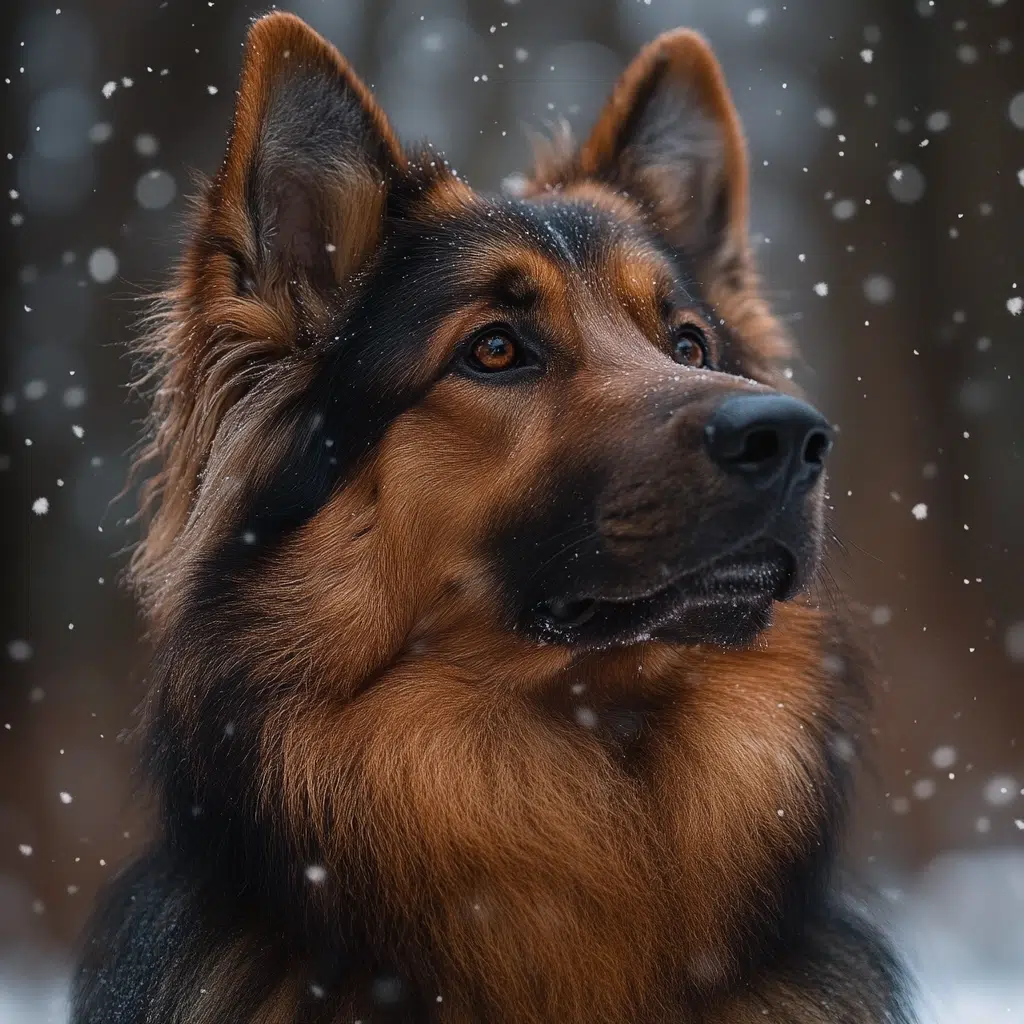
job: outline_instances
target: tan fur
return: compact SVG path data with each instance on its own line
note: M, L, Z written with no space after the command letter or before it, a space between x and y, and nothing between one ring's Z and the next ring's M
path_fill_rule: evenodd
M274 776L267 794L287 793L289 820L308 822L316 808L331 806L336 830L320 837L329 848L362 850L383 873L393 911L423 922L448 958L447 992L484 981L496 1006L517 1007L516 1020L617 1020L627 1006L640 1007L656 976L675 973L700 988L733 980L737 967L731 952L749 900L757 900L761 872L802 833L804 815L816 802L817 664L807 645L820 625L815 614L795 607L783 613L764 650L744 656L643 646L615 658L593 658L568 671L529 676L530 653L506 642L505 665L496 664L498 638L460 630L461 664L447 652L401 659L352 704L323 694L287 708L265 736L265 758ZM613 700L649 694L667 698L675 707L650 754L651 776L632 780L620 771L606 746L574 721L547 723L537 702L548 688L580 684ZM483 670L472 664L469 647L485 652ZM366 827L386 813L387 827L380 835ZM325 745L323 736L346 737L344 745Z

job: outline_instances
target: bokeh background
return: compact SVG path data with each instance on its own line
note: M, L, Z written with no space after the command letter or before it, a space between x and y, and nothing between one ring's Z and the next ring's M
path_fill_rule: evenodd
M475 186L493 190L530 162L526 130L564 117L582 133L632 51L659 31L685 23L705 31L722 59L748 131L753 175L753 226L766 288L806 356L793 372L842 429L831 482L834 527L842 542L831 568L850 597L868 608L885 675L876 718L874 761L858 807L852 863L882 887L887 915L920 966L929 994L928 1020L1024 1022L1024 246L1024 3L1017 0L459 0L295 0L288 6L337 43L371 84L403 136L432 138ZM0 365L0 470L3 613L0 653L0 1021L59 1021L65 964L94 892L146 835L146 805L133 794L132 712L143 691L146 653L132 603L117 582L134 535L131 497L118 501L143 408L130 390L132 325L175 258L194 172L213 173L225 142L247 20L266 8L243 0L6 0L2 5L2 361Z

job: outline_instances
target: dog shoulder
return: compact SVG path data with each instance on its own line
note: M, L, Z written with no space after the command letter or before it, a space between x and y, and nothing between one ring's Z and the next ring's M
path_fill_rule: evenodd
M213 928L194 891L173 865L165 849L156 847L132 863L110 884L102 896L84 934L77 972L71 982L69 1024L206 1024L213 1021L253 1019L279 986L283 974L271 960L270 950L239 947L230 928Z
M768 1020L790 1024L921 1024L915 1008L914 981L883 931L864 910L845 897L837 897L829 908L809 930L799 948L791 949L774 970L740 991L706 1018L706 1024L756 1024Z

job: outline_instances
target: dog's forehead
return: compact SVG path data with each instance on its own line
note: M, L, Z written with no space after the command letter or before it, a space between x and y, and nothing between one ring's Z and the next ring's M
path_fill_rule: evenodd
M594 204L569 200L550 199L545 201L514 201L508 206L510 227L551 259L574 269L596 266L603 262L616 247L630 240L637 241L637 233L628 223Z
M637 257L644 255L653 261L659 258L650 235L639 222L630 219L589 199L543 197L529 200L486 200L483 207L488 220L497 221L500 227L488 240L493 246L509 241L530 247L566 272L599 272L624 252Z
M543 294L561 294L581 281L597 286L596 291L632 303L654 303L672 293L693 291L693 270L685 254L675 252L649 228L632 205L614 196L612 192L579 195L552 193L526 199L473 195L460 207L429 218L410 239L412 263L424 256L448 263L453 282L474 293L485 292L493 281L518 279L523 289Z
M497 320L510 310L531 310L556 316L570 294L576 311L597 316L619 309L657 329L665 300L703 305L686 255L672 250L646 224L633 206L609 192L594 196L552 193L526 199L482 195L465 190L455 202L431 203L429 193L413 218L399 217L389 223L382 248L355 305L342 310L330 331L338 363L356 363L359 378L396 382L403 374L383 366L413 355L422 375L432 374L432 360L424 358L426 342L468 309L492 309Z

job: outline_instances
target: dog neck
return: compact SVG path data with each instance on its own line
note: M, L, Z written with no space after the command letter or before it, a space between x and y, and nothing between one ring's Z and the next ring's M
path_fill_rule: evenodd
M249 677L211 689L199 718L214 736L185 729L169 677L153 723L157 758L178 757L178 770L156 772L179 781L163 793L172 836L194 863L240 843L246 851L229 857L229 871L258 871L260 896L293 904L280 912L309 942L359 939L375 964L396 963L416 990L441 996L448 1009L495 1021L658 1019L659 1007L707 997L769 960L798 934L823 891L843 798L842 766L833 755L854 725L854 704L837 696L843 683L827 673L827 622L809 607L780 605L776 622L755 651L647 645L574 657L559 648L537 648L516 660L421 639L344 701L323 686L272 686ZM196 807L215 809L228 823L204 849L191 848ZM246 706L244 694L226 700L227 685L248 688L252 720L222 722L224 708ZM187 657L174 661L173 679L189 678ZM194 722L195 705L180 712Z

